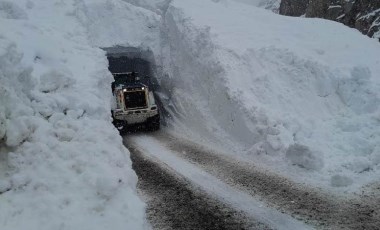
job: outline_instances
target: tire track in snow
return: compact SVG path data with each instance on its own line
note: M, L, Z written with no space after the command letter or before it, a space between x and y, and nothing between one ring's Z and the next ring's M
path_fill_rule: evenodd
M288 213L296 218L304 221L315 226L319 229L380 229L380 196L367 196L360 198L350 200L321 192L292 182L287 179L275 174L263 171L245 162L240 162L227 156L215 153L210 150L188 141L163 132L159 132L152 135L159 141L178 155L178 156L196 164L204 170L222 180L228 184L244 191L255 197L257 197L284 213Z
M230 186L192 164L184 160L168 149L160 142L154 138L144 135L136 135L125 138L125 144L132 152L132 159L134 159L133 155L142 155L154 162L161 167L167 167L172 174L168 173L168 177L173 177L174 173L184 178L192 184L191 188L199 188L203 193L203 197L211 197L220 201L219 203L223 203L228 205L228 207L243 213L251 218L251 221L264 223L261 228L266 225L274 229L310 229L310 227L288 216L268 207L263 203L254 198L248 194L238 190ZM143 184L146 177L139 172L139 168L135 168L141 179ZM251 226L250 229L261 229L256 226ZM152 176L154 181L154 177L160 175L156 174ZM204 228L207 229L220 229L218 228ZM197 207L188 207L192 209ZM151 195L154 195L154 190ZM195 229L199 229L197 226ZM148 212L149 215L149 207Z
M142 152L140 148L129 141L125 137L124 142L130 151L134 169L139 177L138 188L147 202L147 217L154 229L264 229L271 229L266 226L255 221L249 220L243 213L237 212L226 205L209 196L202 191L194 187L185 179L180 177L155 159L153 159Z

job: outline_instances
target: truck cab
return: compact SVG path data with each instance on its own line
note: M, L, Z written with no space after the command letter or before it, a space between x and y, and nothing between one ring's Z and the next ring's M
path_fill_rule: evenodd
M120 132L125 131L129 126L135 125L144 124L147 129L152 131L160 129L160 117L157 104L156 105L153 93L147 86L141 82L136 72L124 72L122 73L112 73L115 80L112 84L112 90L115 102L115 108L112 110L113 122L115 126Z

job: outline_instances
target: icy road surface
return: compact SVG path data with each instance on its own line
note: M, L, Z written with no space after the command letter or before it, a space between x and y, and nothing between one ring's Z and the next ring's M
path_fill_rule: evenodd
M367 197L348 200L322 194L321 192L304 187L279 176L258 169L251 165L224 157L194 143L173 136L163 132L158 132L150 135L136 134L124 137L124 142L131 152L135 170L139 177L139 188L148 203L148 217L154 228L179 228L188 227L200 229L309 229L313 228L324 229L376 229L380 224L380 220L378 211L380 198L372 197Z

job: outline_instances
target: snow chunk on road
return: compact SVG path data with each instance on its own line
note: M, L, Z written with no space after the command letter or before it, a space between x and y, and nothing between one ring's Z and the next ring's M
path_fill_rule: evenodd
M313 152L306 146L301 145L297 144L296 144L289 146L289 147L286 152L286 156L291 162L291 163L299 166L306 169L314 170L318 170L322 168L323 166L323 159L321 155L320 154L322 153L317 153Z
M340 175L335 175L331 177L331 185L335 187L345 187L351 185L353 182L354 181L350 178L346 176Z

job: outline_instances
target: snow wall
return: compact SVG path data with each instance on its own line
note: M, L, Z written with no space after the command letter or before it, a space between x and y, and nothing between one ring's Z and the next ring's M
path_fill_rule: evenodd
M276 171L295 180L338 191L350 191L380 178L380 113L379 106L380 46L375 40L367 38L356 31L337 23L318 19L305 19L285 17L254 7L229 1L197 1L173 1L165 13L163 20L163 32L161 36L163 43L160 60L163 66L162 87L167 89L166 95L174 118L173 129L213 146L217 146L234 155L239 155L262 166Z
M88 31L78 22L77 13L80 1L19 1L0 1L0 225L2 230L29 229L79 229L83 230L112 229L142 229L147 227L145 216L145 206L136 193L137 177L132 169L128 150L123 146L121 137L112 125L110 112L111 96L110 85L113 79L107 68L108 63L104 51L90 44Z

